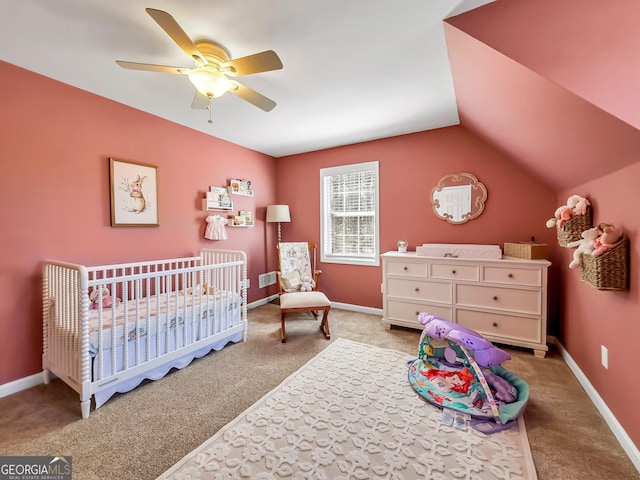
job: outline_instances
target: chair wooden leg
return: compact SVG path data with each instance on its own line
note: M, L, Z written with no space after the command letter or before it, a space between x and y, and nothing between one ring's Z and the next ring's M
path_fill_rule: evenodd
M329 309L325 309L324 312L321 325L322 325L323 332L326 338L330 340L330 333L328 319Z
M283 311L281 314L281 342L284 343L286 342L286 338L285 321L285 314Z

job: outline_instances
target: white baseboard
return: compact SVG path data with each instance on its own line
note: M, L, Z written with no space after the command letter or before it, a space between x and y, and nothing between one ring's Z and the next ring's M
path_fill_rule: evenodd
M5 397L10 395L33 387L42 384L44 381L43 373L40 372L27 377L26 377L1 385L0 386L0 398Z
M250 303L247 306L248 309L253 309L271 302L272 301L280 297L277 293L268 297L263 298Z
M578 381L584 389L604 419L618 441L638 471L640 472L640 451L626 432L583 372L557 339L554 339L554 343L557 347L563 359Z
M331 302L331 306L334 308L339 309L361 313L376 315L383 316L383 310L381 309L356 305L337 302Z

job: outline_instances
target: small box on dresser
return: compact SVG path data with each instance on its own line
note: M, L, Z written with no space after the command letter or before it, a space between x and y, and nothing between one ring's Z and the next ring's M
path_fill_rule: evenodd
M521 242L511 243L505 242L503 251L505 256L527 259L543 259L547 258L547 244L537 244L529 242Z

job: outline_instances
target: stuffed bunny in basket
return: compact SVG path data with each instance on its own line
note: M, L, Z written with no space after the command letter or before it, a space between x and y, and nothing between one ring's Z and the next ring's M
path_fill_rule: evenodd
M574 269L580 267L580 254L592 254L595 248L596 239L600 236L601 232L598 227L593 227L582 232L581 239L566 244L568 248L577 248L573 253L573 258L569 265L570 268Z

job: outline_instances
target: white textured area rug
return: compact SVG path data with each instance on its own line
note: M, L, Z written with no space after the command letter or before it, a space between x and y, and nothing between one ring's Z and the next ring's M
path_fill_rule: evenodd
M165 479L247 479L256 480L279 479L406 479L533 480L537 478L523 421L504 431L488 435L470 429L460 430L440 422L441 410L427 403L408 385L406 361L415 358L405 353L338 339L251 407L159 477Z

